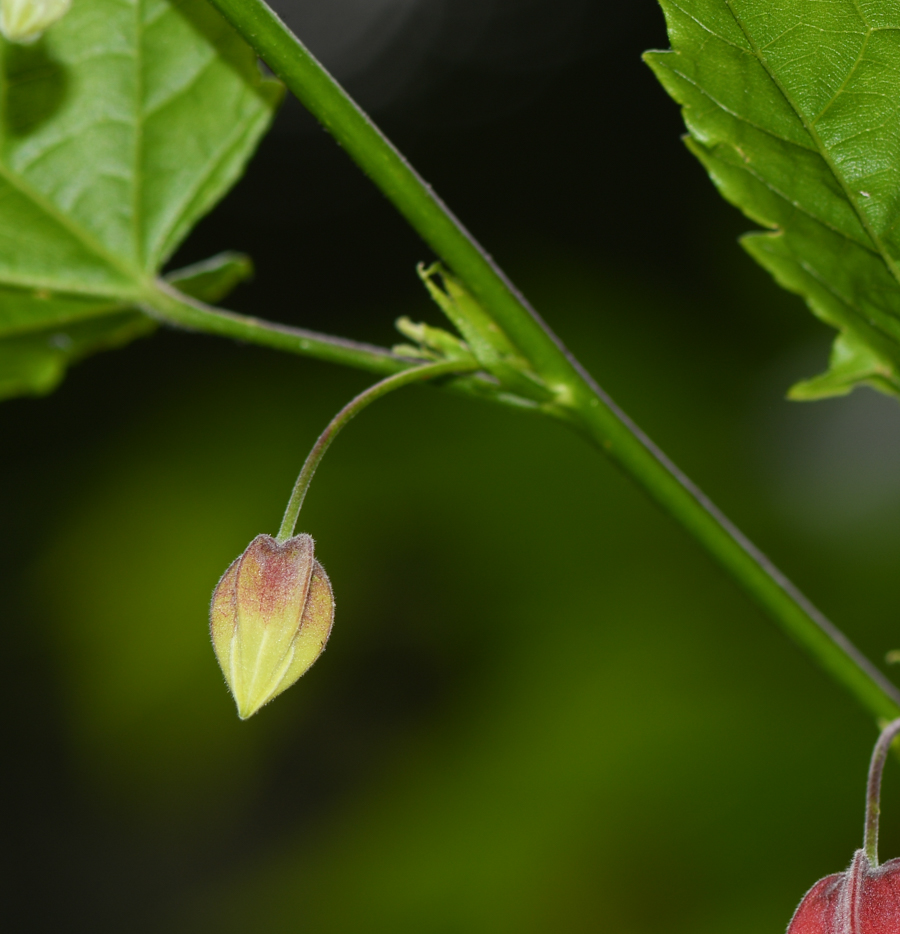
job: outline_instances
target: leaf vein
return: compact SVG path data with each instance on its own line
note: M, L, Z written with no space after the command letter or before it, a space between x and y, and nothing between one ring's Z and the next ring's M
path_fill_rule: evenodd
M181 199L178 204L176 210L171 213L172 220L162 229L157 239L157 248L167 243L170 237L180 222L185 209L192 201L219 169L224 158L231 150L234 145L259 117L251 114L237 123L234 131L218 148L213 157L208 160L204 173L199 173L194 183Z
M27 197L48 217L104 262L131 279L139 278L133 269L121 262L119 258L113 255L86 230L79 224L74 223L66 214L58 210L56 206L30 185L20 176L10 171L4 163L0 160L0 177L14 189Z
M771 138L790 146L810 152L817 152L814 146L805 147L795 140L790 139L776 132L770 128L757 123L728 107L711 94L709 90L700 84L687 74L675 68L669 69L680 78L693 87L721 111Z
M833 105L838 98L845 90L850 82L857 72L860 64L863 60L871 38L872 32L870 28L867 33L862 46L856 60L851 68L849 69L840 86L835 92L819 113L810 122L810 127L815 127L818 122Z
M180 86L171 90L169 94L158 101L145 111L143 118L147 119L155 115L176 100L192 91L203 77L216 63L216 58L212 56L195 72L187 82Z

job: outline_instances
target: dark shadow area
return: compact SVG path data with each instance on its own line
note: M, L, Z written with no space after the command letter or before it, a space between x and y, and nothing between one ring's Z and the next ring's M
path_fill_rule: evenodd
M14 136L24 137L39 127L62 106L66 98L69 80L64 66L52 57L42 40L32 45L22 45L4 42L4 53L2 58L5 104L3 111L5 131Z

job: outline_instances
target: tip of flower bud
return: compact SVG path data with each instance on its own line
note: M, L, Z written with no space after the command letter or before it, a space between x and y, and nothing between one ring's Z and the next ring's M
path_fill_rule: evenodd
M44 31L64 16L71 6L71 0L0 0L0 32L9 41L21 44L29 44L36 41Z
M323 651L331 631L334 612L333 592L327 575L314 556L314 541L309 535L301 534L280 544L268 535L259 535L225 572L213 594L210 613L212 642L220 665L236 702L240 719L246 719L297 681L311 666Z

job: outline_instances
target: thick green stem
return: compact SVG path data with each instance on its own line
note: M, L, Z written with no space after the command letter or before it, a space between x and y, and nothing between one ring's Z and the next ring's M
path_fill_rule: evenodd
M873 752L868 776L864 850L870 866L874 869L878 867L878 841L880 810L881 783L886 760L892 744L900 733L900 718L889 724L882 732Z
M394 375L370 387L347 404L332 420L316 441L301 470L286 509L277 537L277 542L282 543L293 536L298 517L308 489L314 474L331 443L348 422L374 401L395 390L414 383L471 371L476 368L476 364L468 366L457 361L421 365Z
M513 342L554 395L556 402L539 406L541 410L567 421L615 460L632 477L697 540L779 625L878 718L892 719L900 714L900 692L717 510L619 410L547 328L484 251L379 130L262 0L210 0L332 135L475 296L502 332Z

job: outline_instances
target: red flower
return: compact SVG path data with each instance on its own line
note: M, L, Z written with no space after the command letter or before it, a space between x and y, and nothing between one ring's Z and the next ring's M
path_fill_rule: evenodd
M857 850L847 871L824 878L815 884L802 901L789 926L787 934L900 934L900 859L894 859L880 866L877 857L878 827L881 779L887 755L894 740L900 733L900 720L895 720L882 733L874 750L869 771L864 848Z
M846 872L829 876L816 883L803 899L788 929L788 934L900 934L900 859L894 859L873 869L864 850L857 850L850 867Z

